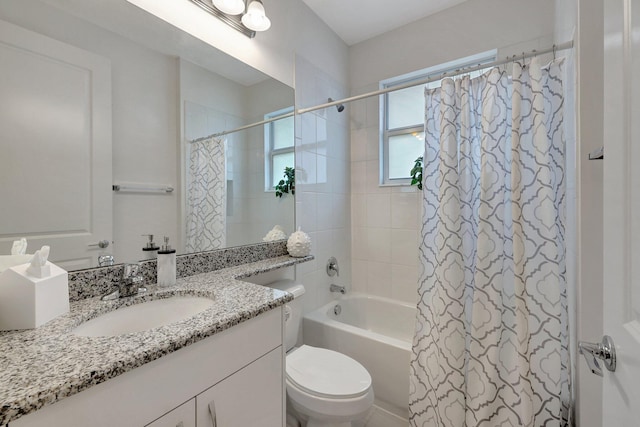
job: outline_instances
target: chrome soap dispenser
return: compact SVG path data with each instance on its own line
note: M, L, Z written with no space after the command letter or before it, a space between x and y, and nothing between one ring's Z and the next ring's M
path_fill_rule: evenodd
M171 248L169 244L169 238L165 236L164 239L164 244L158 252L157 263L157 280L158 286L163 287L172 286L176 284L176 250Z
M145 246L142 249L144 255L143 259L147 260L154 259L157 257L157 252L160 248L157 245L153 240L154 236L153 234L146 234L141 236L148 237L148 241Z

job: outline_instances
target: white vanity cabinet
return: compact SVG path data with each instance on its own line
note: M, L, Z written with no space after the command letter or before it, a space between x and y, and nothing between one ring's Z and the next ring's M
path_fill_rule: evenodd
M278 394L269 391L277 389L282 385L283 377L277 373L281 372L282 360L281 349L276 349L254 362L250 365L200 394L196 397L197 407L197 427L267 427L282 426L282 397Z
M183 404L144 427L196 427L196 422L195 415L196 407L195 398Z
M9 423L9 427L127 427L175 427L210 426L214 425L208 411L210 402L218 427L284 426L285 413L284 352L282 345L283 312L281 307L269 311L196 343L190 345L60 401Z

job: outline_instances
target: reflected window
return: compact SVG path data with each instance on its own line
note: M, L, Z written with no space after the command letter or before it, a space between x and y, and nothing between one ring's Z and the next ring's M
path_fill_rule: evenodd
M265 124L265 191L273 191L275 187L284 176L285 167L294 167L295 160L294 147L295 140L294 135L294 116L284 118ZM265 115L265 121L293 111L293 106L285 109L279 110Z
M380 132L381 138L380 143L382 156L380 168L380 185L410 185L410 172L414 165L416 159L424 155L424 118L425 102L424 93L425 89L440 87L440 78L433 82L398 90L381 95ZM435 78L444 73L468 67L474 67L481 64L496 61L496 51L494 50L453 61L408 74L385 80L380 83L380 88L384 89L401 86L428 79ZM474 77L484 72L488 69L482 69L472 73Z

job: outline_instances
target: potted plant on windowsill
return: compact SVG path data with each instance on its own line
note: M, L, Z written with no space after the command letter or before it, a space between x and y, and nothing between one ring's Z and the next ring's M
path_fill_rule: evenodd
M412 168L410 173L411 179L411 185L417 185L418 189L421 190L423 189L422 181L423 175L422 177L423 169L423 156L419 156L415 161L414 167Z
M295 169L292 167L285 167L284 172L284 179L281 179L275 187L275 193L276 197L281 197L285 194L292 193L290 194L295 195Z

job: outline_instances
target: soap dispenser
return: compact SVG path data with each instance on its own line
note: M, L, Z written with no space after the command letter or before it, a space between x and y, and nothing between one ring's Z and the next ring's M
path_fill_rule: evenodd
M157 280L158 286L164 287L176 285L176 250L171 248L169 244L169 238L165 236L164 239L164 243L162 247L158 252L157 263Z
M153 234L144 234L146 235L141 235L147 237L148 237L148 241L145 246L142 249L144 255L143 259L147 260L154 259L157 257L157 251L160 249L153 240L154 236Z

